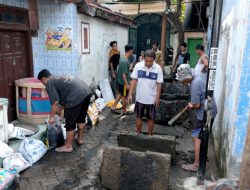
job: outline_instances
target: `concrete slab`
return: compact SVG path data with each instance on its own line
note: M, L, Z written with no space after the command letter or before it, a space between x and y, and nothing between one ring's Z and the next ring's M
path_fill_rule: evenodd
M119 146L129 148L136 151L147 152L145 151L150 151L162 153L167 153L171 155L173 160L175 157L175 149L176 139L174 136L164 135L155 135L151 136L142 134L138 135L135 133L118 133L117 140Z
M147 151L148 152L140 152L125 148L121 147L114 147L110 146L105 148L104 149L103 156L103 160L101 170L101 174L102 184L105 188L113 190L151 190L167 190L169 181L169 172L171 164L171 157L169 154L165 154Z

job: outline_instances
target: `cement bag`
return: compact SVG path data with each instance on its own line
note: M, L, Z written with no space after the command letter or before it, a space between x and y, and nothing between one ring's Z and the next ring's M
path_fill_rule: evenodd
M90 104L90 105L88 109L87 113L89 116L91 120L93 126L97 124L99 120L98 111L98 110L95 104L94 103Z
M8 157L3 160L3 165L4 169L9 170L13 168L16 168L17 169L17 173L18 173L30 167L31 165L30 163L26 161L20 153L14 153L14 154Z
M28 136L31 136L35 134L33 131L23 128L18 127L14 127L14 125L13 124L9 124L8 126L9 132L9 139L15 138L19 139L23 139Z
M0 190L8 190L11 186L14 180L15 177L16 176L7 170L0 168Z
M42 158L45 154L47 152L47 148L43 142L39 140L29 138L25 138L27 139L24 139L19 148L19 151L26 160L31 164L33 164Z
M112 100L114 100L114 98L112 90L108 79L104 79L100 81L99 85L101 90L102 96L105 102L106 103Z
M14 153L14 150L6 144L4 142L0 141L0 145L1 149L0 153L0 157L3 158L10 156Z

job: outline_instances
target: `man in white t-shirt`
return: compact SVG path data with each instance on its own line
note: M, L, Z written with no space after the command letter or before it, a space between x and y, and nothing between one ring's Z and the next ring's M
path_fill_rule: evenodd
M137 115L136 124L137 134L141 133L142 121L144 114L145 110L147 111L148 125L148 131L149 135L152 135L154 126L155 115L156 111L156 106L159 106L161 88L163 81L163 73L161 68L162 67L155 63L155 52L152 50L147 50L144 56L144 60L136 65L131 76L132 80L130 85L129 98L130 103L132 100L132 92L137 84L136 93L136 100L135 111Z

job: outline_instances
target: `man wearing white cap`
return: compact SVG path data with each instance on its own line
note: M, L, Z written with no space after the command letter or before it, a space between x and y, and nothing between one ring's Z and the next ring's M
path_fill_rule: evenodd
M186 170L195 172L198 170L199 162L200 147L201 141L199 137L203 124L203 118L205 107L206 82L206 76L204 75L197 75L193 78L192 73L190 67L188 64L183 64L178 68L176 76L176 79L180 81L181 83L186 84L190 84L191 98L191 102L188 104L190 109L194 110L196 111L196 115L195 120L193 124L194 128L192 132L192 136L194 141L195 157L195 159L193 164L186 164L182 165L182 168ZM214 100L211 113L212 119L211 126L217 113L217 108L215 102Z

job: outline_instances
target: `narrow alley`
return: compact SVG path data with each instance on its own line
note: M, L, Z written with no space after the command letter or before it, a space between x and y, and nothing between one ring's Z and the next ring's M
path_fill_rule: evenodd
M250 90L250 66L250 0L57 0L0 0L0 190L250 190Z

